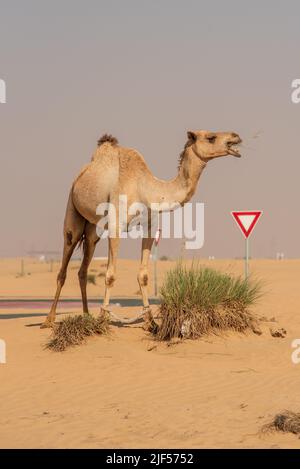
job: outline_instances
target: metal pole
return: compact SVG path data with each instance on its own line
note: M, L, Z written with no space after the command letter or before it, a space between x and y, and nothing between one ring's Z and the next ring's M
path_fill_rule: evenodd
M246 238L245 251L245 278L247 281L249 274L249 240L250 239Z
M156 298L157 296L157 266L158 248L158 244L156 243L154 243L154 294Z

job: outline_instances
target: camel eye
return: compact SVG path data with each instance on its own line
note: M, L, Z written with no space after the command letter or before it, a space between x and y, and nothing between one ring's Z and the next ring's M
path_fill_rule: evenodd
M207 140L210 141L208 142L212 144L215 143L216 139L216 136L209 136L211 137L207 137Z

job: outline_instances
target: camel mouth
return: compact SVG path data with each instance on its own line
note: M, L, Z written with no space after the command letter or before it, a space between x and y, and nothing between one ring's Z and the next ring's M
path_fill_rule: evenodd
M228 154L229 154L236 157L241 157L241 155L240 151L239 146L238 146L240 142L236 143L237 142L229 142L227 148Z

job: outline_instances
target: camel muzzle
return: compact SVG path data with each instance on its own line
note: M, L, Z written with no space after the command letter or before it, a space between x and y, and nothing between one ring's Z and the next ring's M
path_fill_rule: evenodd
M238 145L242 143L242 140L238 137L239 138L234 141L232 141L228 142L227 147L228 145L228 153L233 156L240 158L241 156Z

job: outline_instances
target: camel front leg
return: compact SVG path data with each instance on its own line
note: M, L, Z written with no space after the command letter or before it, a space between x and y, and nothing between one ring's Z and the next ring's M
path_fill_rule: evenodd
M103 309L108 309L109 306L111 290L114 284L116 277L116 264L119 245L121 239L117 238L109 238L109 243L108 262L106 275L105 282L105 295L103 305Z
M144 309L149 309L148 288L149 273L148 270L149 260L152 246L154 238L149 237L142 239L142 244L141 263L138 275L138 282L140 287L143 303Z
M149 261L152 245L155 238L149 237L142 239L142 244L141 263L138 275L138 282L139 284L143 302L144 317L146 325L145 329L152 332L156 332L158 327L153 318L151 310L149 303L148 292L149 270Z

